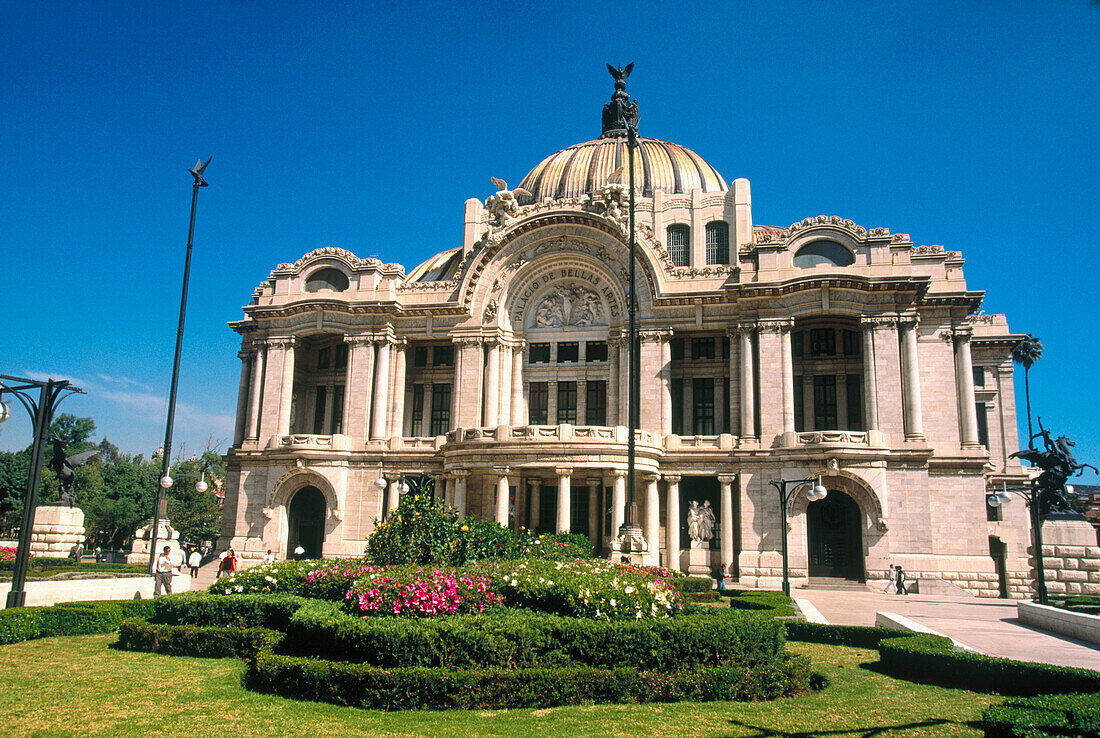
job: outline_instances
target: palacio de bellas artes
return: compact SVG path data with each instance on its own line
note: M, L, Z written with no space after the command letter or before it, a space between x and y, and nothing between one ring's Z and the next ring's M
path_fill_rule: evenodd
M231 327L242 337L240 387L220 543L255 561L271 548L283 556L360 556L367 536L406 493L435 494L465 514L497 521L514 530L582 533L606 556L714 576L737 586L780 588L785 537L792 584L838 579L881 583L891 563L902 566L922 592L1025 597L1031 584L1028 511L1021 500L991 508L988 492L1029 479L1020 463L1011 350L1024 335L1011 332L1006 317L982 312L983 292L966 285L962 245L916 245L907 234L831 215L793 213L790 226L754 224L749 179L725 180L713 164L683 145L637 134L638 106L625 90L629 69L618 69L599 137L549 154L513 187L486 171L486 198L457 203L425 201L424 208L454 210L456 240L413 269L326 245L272 269ZM634 444L629 444L630 272L635 273L639 399ZM785 510L777 492L780 480L792 482ZM933 232L934 223L900 224ZM595 100L592 134L601 116Z

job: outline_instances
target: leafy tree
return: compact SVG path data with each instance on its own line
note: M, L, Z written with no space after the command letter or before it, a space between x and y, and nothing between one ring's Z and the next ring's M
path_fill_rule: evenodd
M221 508L214 491L220 488L226 472L226 462L220 455L208 450L198 459L191 459L176 463L170 473L175 482L168 495L168 516L173 527L180 532L181 540L203 541L216 539L220 531L221 517ZM209 490L200 493L195 486L202 478L203 469Z
M13 452L0 452L0 536L11 537L13 528L20 525L23 509L23 504L30 464L30 450Z
M1025 388L1026 408L1028 423L1028 440L1029 446L1033 435L1031 406L1030 401L1029 372L1034 363L1042 357L1043 347L1040 341L1031 334L1026 334L1024 338L1011 349L1011 356L1013 361L1023 366L1025 370Z
M65 443L68 455L78 454L91 449L97 445L88 440L95 431L95 423L91 418L83 417L79 418L71 414L63 413L55 417L50 427L49 438L60 440Z

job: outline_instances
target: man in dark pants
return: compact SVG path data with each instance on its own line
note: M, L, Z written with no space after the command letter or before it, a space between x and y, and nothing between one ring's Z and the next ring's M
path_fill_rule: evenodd
M896 566L896 594L901 595L909 595L906 586L906 576L901 566Z
M165 546L162 553L156 560L155 574L154 597L159 596L162 588L166 590L167 594L172 594L172 587L173 565L170 554L170 546Z

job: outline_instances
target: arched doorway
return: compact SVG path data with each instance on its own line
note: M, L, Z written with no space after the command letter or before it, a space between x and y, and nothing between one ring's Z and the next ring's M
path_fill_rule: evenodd
M289 532L285 556L288 560L296 558L293 551L300 545L304 550L303 558L320 558L322 551L326 502L323 493L315 487L307 486L298 491L291 500L288 511Z
M864 565L862 552L861 517L859 506L852 497L842 491L830 489L826 498L809 504L806 509L808 530L809 556L808 574L812 577L825 577L864 580Z

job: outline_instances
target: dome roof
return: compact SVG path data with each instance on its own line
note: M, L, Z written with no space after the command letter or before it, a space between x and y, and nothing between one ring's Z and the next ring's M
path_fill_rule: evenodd
M591 193L607 184L609 175L628 161L627 136L608 136L572 146L550 155L527 174L518 186L533 193L535 202L547 198L567 198ZM671 194L690 192L693 188L706 192L727 191L727 185L717 170L693 151L677 144L650 138L638 137L638 147L635 152L635 185L643 197L652 197L655 190L659 189ZM621 181L627 184L628 174L624 172Z

